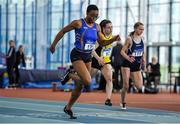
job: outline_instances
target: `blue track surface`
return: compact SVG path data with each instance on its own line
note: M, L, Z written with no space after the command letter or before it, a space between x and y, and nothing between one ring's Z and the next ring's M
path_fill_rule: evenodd
M0 123L180 123L180 113L178 112L161 111L155 110L146 109L134 108L129 108L125 111L120 111L120 107L116 106L110 107L102 105L82 104L76 104L73 108L73 110L77 119L73 120L68 118L68 116L64 114L63 109L63 108L66 103L62 102L57 102L38 100L21 99L17 98L0 98Z

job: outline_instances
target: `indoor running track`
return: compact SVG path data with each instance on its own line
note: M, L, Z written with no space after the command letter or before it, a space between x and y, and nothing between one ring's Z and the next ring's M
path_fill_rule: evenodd
M158 110L143 109L130 107L125 111L120 110L120 106L113 106L111 107L103 105L89 104L79 104L77 102L73 108L73 110L76 117L77 115L77 119L69 119L69 118L63 111L63 109L66 103L64 102L56 102L40 100L36 100L17 98L10 98L0 97L0 123L180 123L180 112L174 112Z

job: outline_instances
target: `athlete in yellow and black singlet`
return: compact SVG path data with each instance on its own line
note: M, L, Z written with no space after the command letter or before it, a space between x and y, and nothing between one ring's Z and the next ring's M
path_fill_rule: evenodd
M110 56L111 58L112 49L113 45L111 44L104 46L98 45L100 46L95 49L96 52L93 51L94 58L93 56L92 60L92 64L91 75L92 77L97 71L97 69L101 71L106 81L106 98L105 105L112 106L111 99L113 85L112 80L112 68L110 63L111 61ZM100 24L103 35L104 35L104 39L108 40L112 39L112 24L110 20L103 20Z
M96 48L95 49L96 52L99 57L102 57L105 63L106 64L110 64L111 60L110 58L111 56L113 46L114 45L110 44L106 46L100 46L100 45ZM92 59L92 67L97 69L101 70L101 69L103 66L99 64L97 59L94 57ZM112 33L109 37L105 37L104 35L104 38L108 40L112 38Z

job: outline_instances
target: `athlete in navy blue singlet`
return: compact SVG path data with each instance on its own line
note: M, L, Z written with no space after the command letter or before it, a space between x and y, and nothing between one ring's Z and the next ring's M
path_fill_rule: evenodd
M103 46L110 44L115 41L121 40L120 39L119 35L114 36L112 39L108 40L104 39L103 35L101 32L100 26L96 23L94 22L97 20L99 12L98 9L99 8L95 5L89 5L87 8L86 13L86 17L83 19L75 20L59 31L50 47L50 51L53 53L58 42L64 35L66 33L72 30L75 30L75 44L74 42L75 47L72 49L71 54L70 56L73 67L77 73L73 73L69 68L67 71L61 82L63 85L71 78L76 81L75 86L70 99L67 104L64 108L64 112L69 115L71 119L75 119L77 118L73 116L73 113L71 109L73 105L76 101L80 95L83 87L83 85L89 85L91 81L91 77L90 73L91 67L91 58L92 58L91 54L93 49L96 42L96 41Z
M123 87L121 93L121 99L122 109L124 110L126 109L126 105L125 100L126 93L129 87L129 82L130 74L132 79L134 83L134 84L137 88L143 92L144 89L143 84L142 76L141 71L141 66L143 62L145 65L145 58L144 45L144 41L143 43L144 38L143 38L142 34L144 30L144 26L143 23L139 22L136 22L134 26L134 31L130 33L130 34L126 39L125 45L123 47L121 51L122 56L126 59L123 61L121 69L122 73L123 83Z

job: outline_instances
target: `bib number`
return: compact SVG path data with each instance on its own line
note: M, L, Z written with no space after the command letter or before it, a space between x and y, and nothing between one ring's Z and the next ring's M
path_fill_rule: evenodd
M94 49L95 45L93 44L85 44L84 50L85 49L86 50L90 50Z
M109 49L104 49L102 52L102 56L105 57L110 57L111 55L111 48L107 48Z
M143 52L133 52L132 56L137 57L138 57L143 55Z

